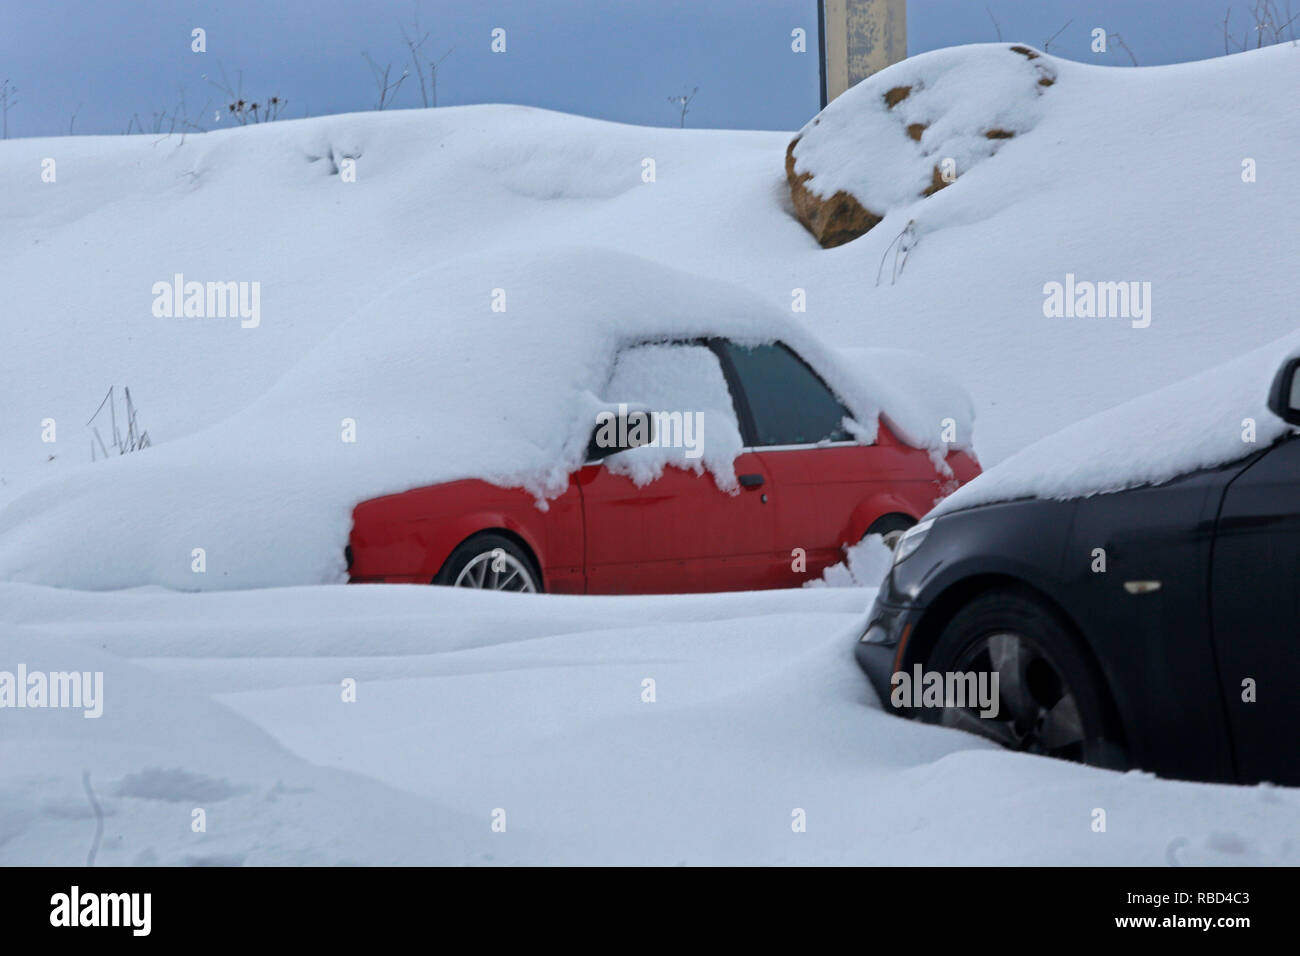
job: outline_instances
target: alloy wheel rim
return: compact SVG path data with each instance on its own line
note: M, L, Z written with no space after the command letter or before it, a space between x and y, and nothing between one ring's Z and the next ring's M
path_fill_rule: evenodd
M501 548L475 555L457 575L452 586L486 590L528 593L536 593L536 587L529 569L518 559Z
M943 725L971 731L1013 750L1077 761L1084 761L1088 736L1075 694L1062 677L1060 669L1036 643L1014 632L998 632L978 639L964 651L953 667L955 672L997 673L999 688L997 716L981 717L976 707L944 707L941 721Z

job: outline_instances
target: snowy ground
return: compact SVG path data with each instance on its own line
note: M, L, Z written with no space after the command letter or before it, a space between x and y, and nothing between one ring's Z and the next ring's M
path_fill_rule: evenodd
M87 770L106 819L97 864L248 863L969 863L1300 864L1300 795L1288 788L1207 786L1114 773L1004 752L971 736L903 721L881 712L850 660L851 638L871 591L843 589L651 598L568 598L483 594L414 587L330 587L182 595L157 590L75 595L23 584L0 587L7 652L48 671L71 666L104 670L104 713L95 721L70 711L11 711L0 724L0 863L81 864L92 844L96 825L80 777ZM193 809L206 810L207 832L191 832ZM1106 833L1091 829L1096 807L1107 811ZM356 702L343 703L342 681L356 680ZM505 810L505 833L491 829L497 810ZM807 832L794 832L795 811L804 810Z
M791 134L642 129L509 106L337 116L187 137L77 137L0 143L1 382L7 409L0 421L0 667L105 672L105 712L0 711L0 863L81 863L96 828L83 771L106 817L96 863L678 862L1289 864L1300 862L1300 794L1290 789L1198 785L1117 774L1003 752L967 735L900 721L881 712L850 657L858 620L873 596L868 588L827 587L780 593L625 599L477 595L422 588L306 587L209 593L56 589L15 580L106 588L141 577L114 542L139 513L94 507L96 486L112 489L138 463L90 463L88 419L110 385L129 385L156 448L191 471L151 507L199 507L217 497L184 493L241 458L228 423L261 401L302 404L340 344L330 334L414 275L454 257L584 245L735 285L785 313L801 288L809 310L795 317L837 348L909 348L946 367L975 398L975 449L991 465L1062 427L1261 347L1294 329L1299 280L1292 251L1300 176L1300 130L1293 121L1300 50L1285 46L1204 63L1151 69L1095 69L1046 57L1056 81L1027 114L1009 103L1015 135L936 196L910 203L890 194L888 217L862 240L824 251L791 216L782 163ZM178 272L198 281L261 281L261 321L160 319L151 313L151 285ZM1152 320L1046 318L1042 287L1069 274L1092 281L1152 282ZM960 111L961 72L938 58L932 94L910 104L941 132ZM919 239L892 283L891 244L910 220ZM292 492L270 486L240 507L274 509ZM61 533L10 535L39 514ZM289 458L311 450L310 435L282 435ZM1099 442L1095 455L1133 459L1134 447ZM436 324L448 305L433 294L419 320ZM40 181L45 158L57 160L57 183ZM239 560L249 566L272 549L250 546ZM207 832L190 831L195 808L207 811ZM41 441L46 418L58 422L58 442ZM357 159L355 184L338 175L345 159ZM342 702L343 680L357 681L356 703ZM422 331L447 347L460 331ZM1094 809L1106 810L1106 832L1093 832ZM495 809L506 811L506 832L492 832ZM157 540L137 520L135 543Z

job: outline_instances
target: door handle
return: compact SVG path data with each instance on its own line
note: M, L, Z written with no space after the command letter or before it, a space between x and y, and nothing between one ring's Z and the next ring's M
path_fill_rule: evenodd
M755 488L763 485L765 481L763 474L743 474L739 476L739 481L742 486L746 488Z

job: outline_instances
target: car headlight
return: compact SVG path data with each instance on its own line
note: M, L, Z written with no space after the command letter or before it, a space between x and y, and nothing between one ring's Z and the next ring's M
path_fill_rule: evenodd
M896 565L914 553L921 545L936 519L928 519L913 526L903 533L896 543L893 556L893 564Z

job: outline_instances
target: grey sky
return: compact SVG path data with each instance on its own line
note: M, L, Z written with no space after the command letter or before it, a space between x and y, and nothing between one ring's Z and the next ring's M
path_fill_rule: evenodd
M20 88L9 118L9 136L65 135L75 112L77 133L122 133L135 113L148 126L153 112L172 111L183 97L191 120L210 129L223 95L207 81L224 73L252 99L276 94L288 100L286 117L372 109L376 91L362 52L399 70L407 63L399 29L419 8L421 23L433 32L427 50L438 55L453 47L441 70L438 105L496 102L522 103L637 124L677 125L668 96L700 87L686 124L695 127L795 129L819 108L815 41L806 55L791 53L790 33L797 26L816 36L816 0L373 0L0 0L0 76ZM1071 59L1122 66L1131 62L1116 45L1104 56L1090 53L1089 32L1098 26L1121 36L1143 66L1222 55L1224 14L1231 5L1237 36L1248 28L1243 0L912 0L908 8L909 52L997 39L990 9L1005 38L1040 45L1068 21L1074 22L1052 42L1051 52ZM396 106L419 106L419 92L413 76L401 87ZM493 27L507 29L507 53L494 55L488 48ZM207 53L190 52L190 30L197 26L207 30Z

